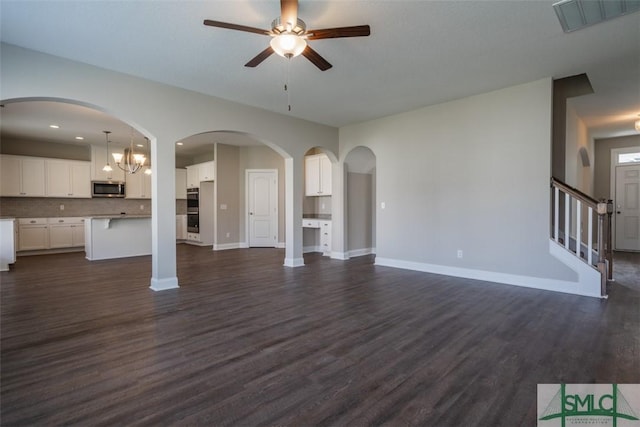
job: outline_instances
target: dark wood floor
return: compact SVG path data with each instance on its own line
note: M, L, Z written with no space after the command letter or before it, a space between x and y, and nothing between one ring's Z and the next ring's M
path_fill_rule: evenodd
M1 274L1 425L292 425L338 425L508 426L535 425L537 383L640 383L640 255L627 256L618 266L624 279L612 284L608 301L375 266L369 256L344 262L313 255L306 257L307 267L293 269L282 267L283 250L256 249L213 252L208 249L178 245L180 289L156 293L148 289L151 258L87 262L81 253L20 257L13 271Z

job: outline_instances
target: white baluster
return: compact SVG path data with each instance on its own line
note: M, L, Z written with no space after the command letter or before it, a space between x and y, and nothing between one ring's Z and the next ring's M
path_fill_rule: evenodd
M554 191L554 239L558 244L559 234L559 188L555 186Z
M569 194L565 192L565 227L564 229L565 247L568 251L570 247L570 218L571 199Z
M580 258L581 240L581 204L580 200L576 200L576 248L575 250L576 256Z
M587 256L588 264L593 266L592 257L593 248L592 250L593 235L593 208L589 207L588 210L588 237L587 248L588 254Z

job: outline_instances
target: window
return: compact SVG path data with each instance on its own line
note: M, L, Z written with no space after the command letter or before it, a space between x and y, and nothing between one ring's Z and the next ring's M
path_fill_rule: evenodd
M640 163L640 152L636 152L634 153L624 153L618 154L618 164L636 163Z

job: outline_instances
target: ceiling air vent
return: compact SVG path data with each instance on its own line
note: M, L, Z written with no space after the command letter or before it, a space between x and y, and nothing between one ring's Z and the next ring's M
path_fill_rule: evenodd
M636 12L640 10L640 0L562 0L553 4L554 9L558 17L564 32L571 32L597 23L630 13Z

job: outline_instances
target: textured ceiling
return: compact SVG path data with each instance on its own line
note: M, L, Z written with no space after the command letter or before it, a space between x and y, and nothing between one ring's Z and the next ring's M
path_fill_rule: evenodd
M1 41L16 45L337 127L548 77L558 78L587 72L596 93L573 100L572 105L596 137L633 133L633 122L640 110L640 13L631 14L569 34L563 33L549 0L477 1L300 1L299 15L311 29L365 24L371 25L371 37L311 41L311 45L335 67L323 73L302 57L293 58L289 72L292 112L287 112L287 99L282 87L287 77L287 61L274 54L254 70L242 65L268 45L269 37L203 26L203 19L212 19L268 29L279 12L279 1L169 1L0 1Z

